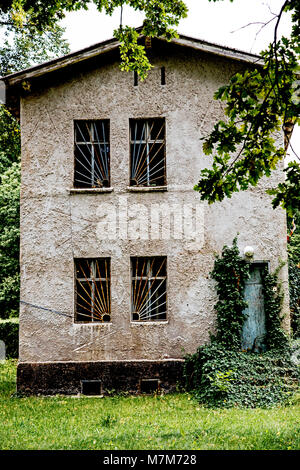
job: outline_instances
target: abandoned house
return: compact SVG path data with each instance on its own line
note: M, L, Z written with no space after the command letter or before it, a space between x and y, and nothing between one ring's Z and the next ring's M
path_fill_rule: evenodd
M237 71L241 71L257 62L258 56L183 36L169 42L158 38L146 43L153 67L146 80L141 81L137 75L120 71L118 41L110 40L35 67L5 77L7 101L20 116L22 137L20 345L17 386L24 393L104 394L113 389L132 393L158 390L173 390L182 375L184 356L209 340L209 333L214 331L216 293L210 275L216 254L239 233L238 244L242 255L248 246L252 252L252 275L247 286L249 320L244 330L243 348L251 348L255 339L264 333L264 312L259 269L267 264L272 271L286 258L286 216L282 209L273 210L265 190L284 178L281 169L257 186L211 206L203 202L192 188L198 181L200 170L208 166L210 161L203 153L201 140L223 116L223 108L213 98L214 92ZM280 273L285 293L285 329L289 329L287 266Z

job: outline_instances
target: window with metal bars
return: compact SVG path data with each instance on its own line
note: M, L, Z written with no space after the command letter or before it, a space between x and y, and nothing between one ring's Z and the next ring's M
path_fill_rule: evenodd
M149 187L162 186L166 185L165 127L165 118L154 118L150 119L130 119L130 186L144 186Z
M91 258L87 259L75 259L75 281L76 285L75 298L75 322L109 322L111 318L110 274L110 258Z
M132 281L131 307L132 321L159 321L167 319L167 294L166 290L167 286L167 257L131 257L131 273Z
M98 120L92 121L78 120L74 122L74 148L75 154L74 185L75 188L98 188L110 186L110 154L109 131L109 120Z

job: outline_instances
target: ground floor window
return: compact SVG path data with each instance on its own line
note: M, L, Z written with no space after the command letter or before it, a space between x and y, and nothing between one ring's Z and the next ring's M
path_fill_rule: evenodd
M110 277L110 258L83 258L75 259L75 322L109 322L111 318Z
M166 320L167 316L167 261L166 257L159 256L155 257L131 257L131 309L132 321L155 321Z

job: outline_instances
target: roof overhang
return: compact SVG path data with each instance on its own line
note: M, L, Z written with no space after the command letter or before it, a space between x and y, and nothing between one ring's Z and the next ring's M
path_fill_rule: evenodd
M37 77L76 63L87 60L118 48L120 45L119 41L115 39L112 39L93 45L89 47L46 62L0 78L5 82L7 86L14 86L22 81ZM260 56L205 41L187 36L179 35L179 37L171 40L170 43L217 55L235 60L253 64L258 64L262 61ZM163 37L158 39L166 41ZM140 39L144 38L141 34Z
M26 69L8 75L0 78L0 102L3 101L2 97L6 95L9 102L16 102L22 90L24 84L46 77L54 72L62 72L68 68L91 60L95 58L103 56L103 62L104 64L108 53L117 53L120 45L119 41L115 39L109 40L95 44L86 48ZM182 35L173 39L169 42L163 38L158 38L157 40L183 47L219 56L233 60L242 62L246 64L259 65L262 63L260 56L212 43L202 40ZM144 35L140 35L140 41L145 39ZM141 32L141 27L136 29Z

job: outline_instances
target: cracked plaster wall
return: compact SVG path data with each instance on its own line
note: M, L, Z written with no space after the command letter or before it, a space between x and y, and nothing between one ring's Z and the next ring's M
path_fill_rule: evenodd
M192 190L201 168L205 168L210 160L202 152L200 139L222 115L220 104L212 99L214 91L227 80L234 71L242 67L241 63L195 51L183 49L175 54L153 58L154 67L145 81L134 88L132 74L120 72L117 61L70 77L53 86L50 85L23 98L21 104L22 146L21 235L21 300L74 315L74 257L111 257L112 316L110 324L75 324L73 319L23 305L20 314L20 362L140 360L159 360L181 358L209 340L209 332L213 330L215 318L213 308L216 298L209 274L213 266L215 252L219 253L225 243L230 244L238 232L241 252L246 245L254 246L256 260L270 260L271 271L277 266L279 258L286 259L286 234L285 213L280 209L273 210L265 190L283 177L280 171L275 172L272 179L266 179L255 189L239 193L221 203L210 206L199 201L199 195ZM141 204L147 207L156 203L190 205L201 214L197 241L182 239L137 240L129 239L102 240L98 224L103 203L115 205L121 201L129 207L135 204ZM129 165L129 118L165 116L166 123L167 192L136 193L128 191ZM73 145L73 119L110 119L111 183L114 192L102 194L71 194L74 164ZM134 324L130 322L130 255L163 255L168 257L168 322ZM163 64L166 68L166 86L160 85L160 68ZM287 294L287 270L285 266L281 272L284 288ZM284 310L287 314L285 325L288 329L287 295ZM143 228L137 223L136 230L143 234Z

